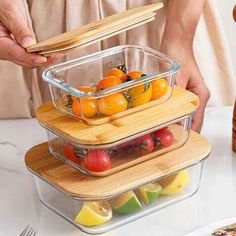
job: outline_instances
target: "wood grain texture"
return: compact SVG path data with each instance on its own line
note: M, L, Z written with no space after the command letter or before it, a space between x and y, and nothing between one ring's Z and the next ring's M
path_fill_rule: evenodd
M154 4L148 5L131 9L105 18L95 22L82 26L78 29L62 34L39 43L31 46L27 48L27 52L44 51L51 50L59 47L66 46L71 44L80 42L80 41L94 37L102 32L109 32L111 28L118 27L129 22L132 26L132 22L138 19L142 19L146 14L151 13L163 7L163 3L156 3Z
M48 144L44 143L34 147L26 153L25 160L26 165L29 170L40 178L54 186L65 194L74 197L80 198L84 200L97 200L108 199L130 190L136 188L170 174L198 163L209 155L210 151L210 146L207 139L196 133L191 130L188 142L180 148L172 152L167 153L135 166L109 176L102 178L87 176L52 156L48 149Z
M46 57L55 54L62 52L63 54L67 54L77 50L88 46L101 41L107 39L124 32L150 22L154 20L155 18L153 13L150 18L144 19L143 19L139 22L134 24L130 24L130 23L126 26L122 25L118 30L117 27L113 31L112 27L109 31L103 32L101 32L101 35L99 34L92 37L87 38L78 42L72 43L65 46L58 47L51 50L40 51L39 54L46 56Z
M99 126L90 126L84 122L76 120L56 109L51 102L46 103L39 107L36 112L36 117L41 125L52 131L60 136L62 136L66 139L77 143L89 145L97 145L114 143L120 140L124 140L128 137L133 135L153 128L162 125L167 122L180 118L194 112L199 106L199 100L197 96L190 92L178 87L174 87L172 97L164 103L146 109L114 120L108 123L103 124Z
M125 116L144 110L153 106L154 106L158 105L167 101L171 95L172 94L171 91L172 88L168 87L170 91L162 97L157 99L135 107L130 108L126 110L110 116L103 115L91 118L85 117L86 116L81 117L81 120L85 121L87 124L92 126L101 125L105 123L111 122ZM59 97L56 103L60 104L64 104L62 106L66 107L67 102L68 102L66 98L64 97ZM73 112L71 108L70 111L73 115ZM77 119L75 118L79 119L79 117L74 118Z

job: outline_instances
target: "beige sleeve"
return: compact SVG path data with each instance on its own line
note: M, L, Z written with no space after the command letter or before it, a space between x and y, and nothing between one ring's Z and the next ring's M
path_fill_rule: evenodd
M220 19L219 13L217 9L215 0L207 0L204 11L197 30L196 35L194 42L194 50L197 61L204 78L211 92L211 96L210 100L209 105L233 105L236 94L236 81L233 69L232 61L229 52L228 44L226 39L225 34L222 23Z

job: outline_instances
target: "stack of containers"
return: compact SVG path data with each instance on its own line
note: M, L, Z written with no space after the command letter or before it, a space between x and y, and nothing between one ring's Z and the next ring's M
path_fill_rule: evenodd
M209 155L210 147L206 139L190 130L192 117L199 105L198 98L193 94L183 89L174 86L176 75L179 69L179 65L175 60L152 49L130 45L113 48L51 67L44 72L43 77L49 84L52 97L52 101L42 105L37 111L36 117L41 125L48 131L48 142L32 148L26 155L26 165L35 177L41 201L51 209L61 215L84 231L91 234L101 233L151 213L193 195L199 187L203 160ZM78 78L70 81L66 80L71 74L76 74ZM116 84L117 78L123 81ZM108 85L114 80L114 86Z

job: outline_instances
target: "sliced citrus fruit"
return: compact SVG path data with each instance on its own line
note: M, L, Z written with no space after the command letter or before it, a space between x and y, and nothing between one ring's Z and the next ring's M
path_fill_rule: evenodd
M79 224L87 226L93 226L102 224L108 221L112 218L112 210L110 205L106 202L84 202L82 207L79 213L75 218L74 221Z
M166 195L171 195L176 194L184 190L187 186L190 180L190 175L188 171L186 170L182 170L176 174L169 176L163 179L158 181L162 187L161 194Z
M137 197L133 191L129 191L114 199L110 201L110 203L112 207L116 212L121 213L131 213L141 209L142 207L142 206Z
M162 188L160 184L156 183L149 183L137 189L136 192L139 199L146 205L151 203L155 201L159 196Z

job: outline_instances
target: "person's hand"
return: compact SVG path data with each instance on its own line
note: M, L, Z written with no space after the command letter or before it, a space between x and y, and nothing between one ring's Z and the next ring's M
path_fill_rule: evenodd
M161 51L174 58L181 64L181 69L177 76L176 83L179 87L185 88L198 96L200 100L200 106L193 119L192 125L192 129L198 132L200 132L203 123L204 115L204 111L207 103L210 97L210 93L204 81L194 57L193 51L191 46L184 47L177 43L177 45L173 42L167 46L163 43Z
M36 43L35 36L33 32L27 26L25 9L22 0L0 0L0 59L12 61L14 63L24 67L35 68L33 67L47 66L54 63L64 56L60 54L56 55L46 58L36 53L27 53L25 49L26 47Z

